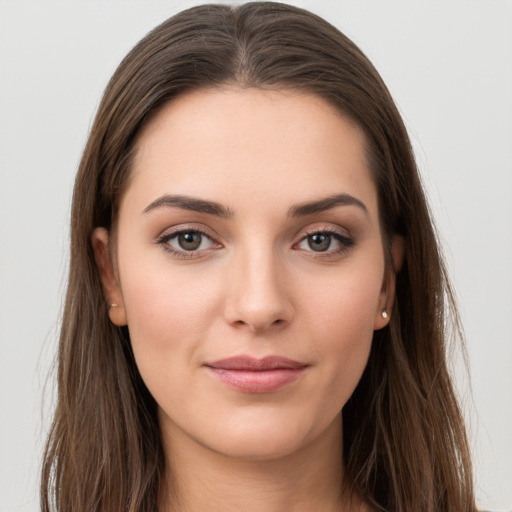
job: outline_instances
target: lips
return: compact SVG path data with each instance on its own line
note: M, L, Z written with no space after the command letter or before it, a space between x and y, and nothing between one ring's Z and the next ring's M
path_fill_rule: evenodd
M305 371L309 365L288 358L277 356L269 356L262 359L253 358L248 356L240 356L209 362L204 364L211 375L227 386L246 393L269 393L277 391L297 380Z

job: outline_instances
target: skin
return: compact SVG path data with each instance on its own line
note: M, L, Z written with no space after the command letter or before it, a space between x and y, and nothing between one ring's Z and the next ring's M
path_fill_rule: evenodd
M358 497L342 495L342 408L354 390L367 363L374 331L388 324L394 292L394 273L386 268L378 214L377 195L365 155L365 138L360 129L319 97L285 91L227 88L189 93L166 105L142 130L128 188L122 197L115 240L115 262L110 256L107 230L96 228L92 241L108 302L117 304L109 312L113 324L128 325L138 369L159 407L160 424L168 462L174 473L168 484L180 498L179 510L259 511L366 510ZM283 356L308 365L297 379L280 389L265 393L245 392L229 387L210 372L204 363L239 355L261 358L271 355ZM216 202L229 212L229 216L194 211L175 205L154 203L166 193ZM357 200L305 215L289 215L293 207L346 193ZM198 250L183 250L176 232L204 231ZM393 240L393 253L397 263L401 257L400 242ZM161 510L173 509L163 489ZM319 233L325 244L315 246Z

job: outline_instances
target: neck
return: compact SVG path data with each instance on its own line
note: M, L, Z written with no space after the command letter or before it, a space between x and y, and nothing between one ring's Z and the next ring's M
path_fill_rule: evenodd
M173 427L172 433L163 429L164 447L167 457L167 481L161 497L161 512L193 512L207 510L226 512L243 510L249 512L301 512L320 510L327 512L356 511L355 501L348 501L342 492L343 484L341 418L330 426L327 433L294 453L263 460L252 460L228 457L213 451L195 442L178 429Z

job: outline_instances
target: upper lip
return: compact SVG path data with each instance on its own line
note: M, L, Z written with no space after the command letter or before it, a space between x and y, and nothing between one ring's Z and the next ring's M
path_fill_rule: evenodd
M205 366L216 369L250 371L262 371L280 369L299 369L307 367L308 365L285 357L277 356L269 356L262 358L256 358L249 356L236 356L234 357L227 358L205 363Z

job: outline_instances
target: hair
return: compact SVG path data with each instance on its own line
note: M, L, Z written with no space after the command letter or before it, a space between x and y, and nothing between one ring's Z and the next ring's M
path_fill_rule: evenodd
M149 33L122 61L107 86L90 133L76 177L72 206L70 270L58 352L58 401L45 452L42 471L41 502L43 512L102 511L155 512L166 471L155 402L140 377L131 348L128 330L110 323L91 244L91 232L98 226L114 229L119 202L130 180L130 166L139 131L164 104L189 91L231 85L264 89L300 91L322 97L365 131L371 174L377 187L380 217L388 269L393 269L389 243L395 233L404 237L405 261L396 278L396 292L390 324L374 334L370 358L359 384L342 411L345 473L351 488L378 510L402 512L475 512L470 456L463 421L448 371L446 353L450 325L458 326L458 316L406 129L391 96L375 68L353 42L320 17L299 8L272 2L255 2L233 7L222 5L204 5L179 12Z

